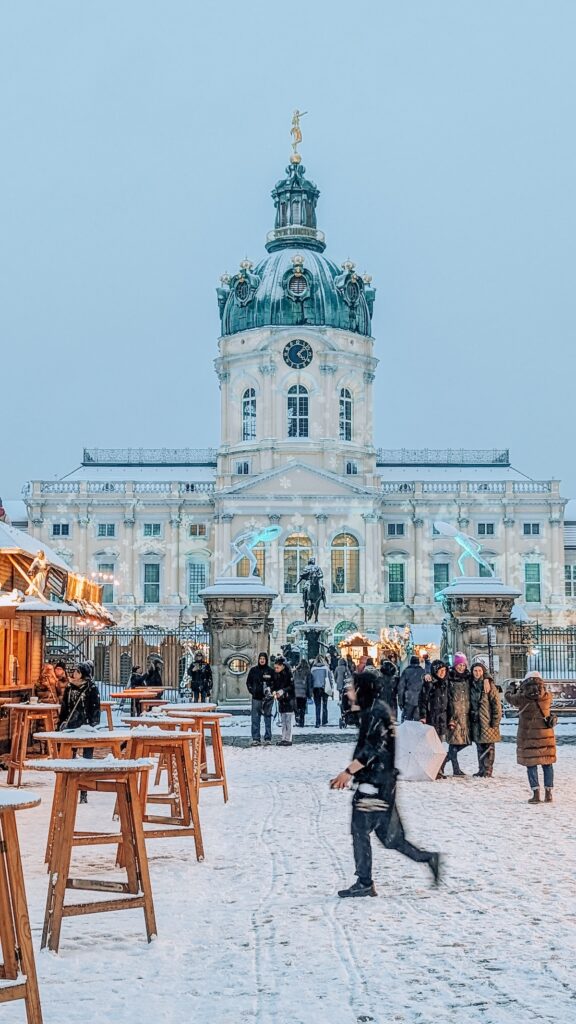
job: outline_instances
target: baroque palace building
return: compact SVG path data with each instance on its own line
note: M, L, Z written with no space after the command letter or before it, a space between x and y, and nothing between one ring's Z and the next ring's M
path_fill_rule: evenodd
M274 188L275 226L266 239L267 254L255 265L245 258L234 276L224 275L217 291L221 328L215 365L221 392L221 437L218 449L134 450L85 450L81 468L61 480L36 480L27 485L25 498L30 532L60 553L78 572L98 574L105 585L104 597L120 625L174 627L202 619L204 609L198 593L213 581L231 557L231 542L245 531L276 523L282 531L270 545L255 548L261 578L279 594L274 604L275 640L282 642L303 616L296 580L311 555L324 571L328 608L320 614L338 639L355 629L375 632L385 625L438 625L443 611L435 596L457 572L455 543L434 531L434 521L446 520L481 541L484 556L507 583L517 587L530 618L557 625L572 622L576 581L576 525L565 525L565 505L557 480L537 481L511 468L508 451L390 451L373 446L373 394L378 370L370 324L376 295L369 276L359 274L350 260L338 265L325 255L325 239L316 222L317 191L295 152L283 178ZM249 570L246 559L237 566L240 576Z

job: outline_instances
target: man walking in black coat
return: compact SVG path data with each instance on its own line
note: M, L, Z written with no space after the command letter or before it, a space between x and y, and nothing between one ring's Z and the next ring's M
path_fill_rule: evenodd
M252 698L251 723L252 746L257 746L261 744L261 720L264 716L264 745L270 745L272 740L271 724L274 699L272 695L272 669L266 652L260 652L257 663L249 671L246 686Z
M398 703L402 712L402 721L416 721L420 720L419 702L425 674L425 670L420 664L419 657L412 655L409 666L404 669L400 677L398 688Z
M332 789L346 789L353 782L357 787L353 798L352 813L352 832L357 881L347 889L338 891L339 897L360 897L377 895L372 876L372 854L370 836L373 831L387 849L393 849L418 862L427 863L432 873L435 884L439 881L440 857L438 853L421 850L406 839L402 823L396 807L395 737L393 724L388 707L379 697L379 682L372 672L356 674L349 688L352 700L359 710L359 734L352 761L349 766L329 783Z

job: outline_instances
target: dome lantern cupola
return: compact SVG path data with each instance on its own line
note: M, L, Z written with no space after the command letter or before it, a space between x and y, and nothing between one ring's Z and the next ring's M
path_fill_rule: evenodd
M286 170L286 177L278 182L272 192L276 212L275 227L267 236L266 248L269 253L285 248L295 247L311 249L321 253L325 248L324 234L317 229L316 214L316 205L320 194L316 185L305 177L305 167L299 162L291 161Z

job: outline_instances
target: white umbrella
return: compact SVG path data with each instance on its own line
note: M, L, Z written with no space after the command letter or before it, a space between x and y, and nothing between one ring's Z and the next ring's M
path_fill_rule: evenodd
M396 746L395 767L400 772L400 781L434 781L446 757L446 752L434 728L415 721L405 721L396 729Z

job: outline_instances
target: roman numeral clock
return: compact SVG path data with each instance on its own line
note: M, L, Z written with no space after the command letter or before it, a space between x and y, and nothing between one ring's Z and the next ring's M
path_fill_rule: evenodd
M313 352L312 348L308 342L301 340L294 340L287 343L283 351L283 357L286 364L293 369L301 369L306 367L311 363L313 356Z

